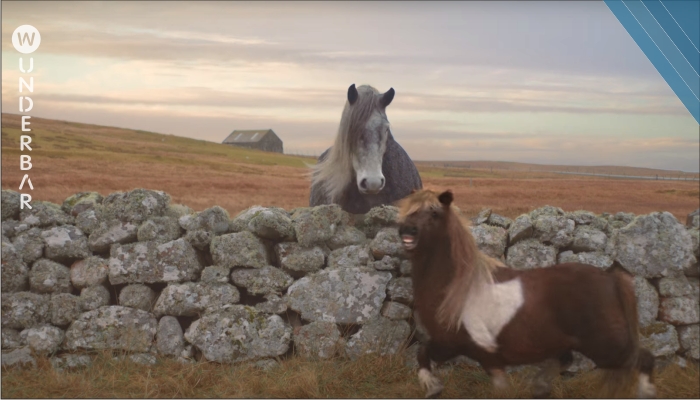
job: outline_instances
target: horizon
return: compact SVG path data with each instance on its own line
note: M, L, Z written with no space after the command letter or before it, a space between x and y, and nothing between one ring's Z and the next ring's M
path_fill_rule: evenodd
M285 150L319 154L332 145L350 84L370 84L383 93L393 86L397 95L386 111L395 138L414 160L432 162L486 161L569 166L623 166L698 173L700 169L700 127L626 31L603 2L403 2L341 3L171 2L140 3L118 2L9 2L2 6L2 112L17 113L18 52L10 44L10 34L20 24L33 24L42 34L41 47L34 53L35 105L29 116L149 131L220 143L234 130L271 129L283 140Z

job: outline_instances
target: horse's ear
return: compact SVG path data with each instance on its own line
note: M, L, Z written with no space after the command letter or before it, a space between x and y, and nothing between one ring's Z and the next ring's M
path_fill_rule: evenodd
M348 92L348 100L351 105L355 103L359 95L354 83L349 87Z
M385 108L386 107L391 103L394 97L395 93L394 89L390 88L382 97L380 101L381 106Z
M439 202L445 206L450 206L453 200L453 193L449 190L447 190L439 195L438 198Z

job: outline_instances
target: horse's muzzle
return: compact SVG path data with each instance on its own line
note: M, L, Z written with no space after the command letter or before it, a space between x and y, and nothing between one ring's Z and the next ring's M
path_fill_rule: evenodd
M417 236L418 230L414 227L410 227L402 225L399 229L399 234L401 238L404 249L409 251L415 249L417 245L418 239L417 241Z

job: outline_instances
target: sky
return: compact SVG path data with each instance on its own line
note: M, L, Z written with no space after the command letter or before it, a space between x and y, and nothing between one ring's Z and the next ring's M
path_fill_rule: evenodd
M34 76L35 84L31 116L130 128L221 142L235 129L273 129L283 141L286 152L318 155L333 144L349 85L370 84L382 93L393 87L397 94L386 112L395 138L414 160L490 160L572 165L619 165L696 171L700 170L700 131L697 123L603 1L592 1L304 2L162 2L77 1L73 2L6 2L2 2L2 112L18 113L18 77ZM41 45L33 54L35 69L30 75L19 72L19 53L11 45L11 35L16 26L30 24L41 32Z

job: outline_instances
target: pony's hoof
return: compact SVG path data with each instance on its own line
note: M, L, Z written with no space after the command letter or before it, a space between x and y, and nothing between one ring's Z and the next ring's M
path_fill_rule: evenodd
M426 398L429 399L434 399L439 397L442 392L444 388L441 384L438 384L438 385L430 389L426 394Z

